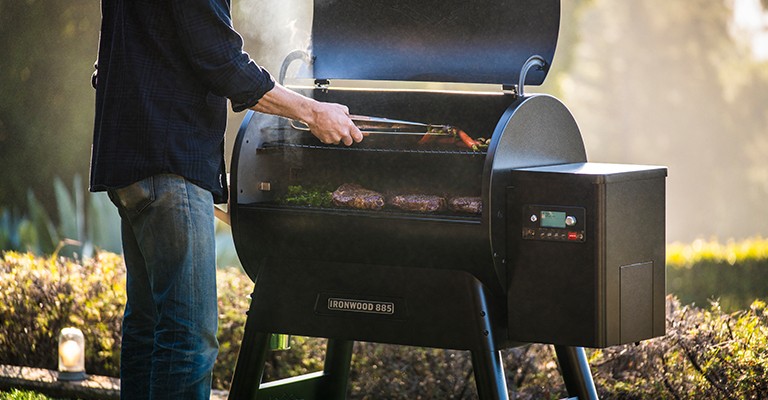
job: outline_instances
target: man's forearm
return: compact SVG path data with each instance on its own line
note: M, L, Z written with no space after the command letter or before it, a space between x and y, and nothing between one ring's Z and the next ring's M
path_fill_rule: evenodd
M359 130L350 119L347 107L339 104L319 102L289 90L277 83L274 88L265 94L252 109L259 112L281 116L302 121L307 124L314 135L324 143L331 144L342 143L349 146L354 142L360 142L363 137Z
M252 109L256 111L268 114L277 115L292 119L299 120L308 124L314 122L315 106L317 101L306 97L287 89L281 85L275 83L275 87L264 95Z

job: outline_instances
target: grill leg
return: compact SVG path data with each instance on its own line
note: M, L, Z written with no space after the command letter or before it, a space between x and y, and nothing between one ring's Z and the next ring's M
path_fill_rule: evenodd
M503 366L500 351L484 351L471 351L473 369L479 397L482 400L508 400L509 398Z
M325 394L324 399L345 399L346 395L352 354L354 341L334 339L328 339L325 362L323 371L324 375L324 390Z
M250 312L246 321L244 335L232 379L228 399L233 400L250 400L266 398L279 398L301 394L300 398L329 400L334 399L345 399L354 342L347 340L329 339L327 344L326 357L322 374L309 374L293 379L288 379L270 384L260 385L265 367L266 360L270 350L269 341L271 334L256 331L252 318L255 314Z
M269 342L270 334L253 331L250 315L246 322L244 334L231 383L228 399L236 400L251 399L255 398L264 371L267 355L269 351Z
M565 385L569 396L574 396L581 400L597 400L598 398L594 383L583 347L576 347L562 346L554 345L555 349Z
M476 345L471 351L473 371L480 400L508 400L509 396L506 381L505 373L500 352L495 344L492 322L492 317L497 310L489 304L484 286L472 278L469 283L475 308L479 313L474 318L478 332Z

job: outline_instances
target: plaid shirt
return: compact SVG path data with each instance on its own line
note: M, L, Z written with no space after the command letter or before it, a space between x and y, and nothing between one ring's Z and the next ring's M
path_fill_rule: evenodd
M102 0L102 23L96 77L96 106L90 182L91 192L126 186L154 174L169 173L180 175L212 192L217 202L226 202L224 152L224 134L226 123L226 97L231 100L233 110L240 111L255 105L263 95L274 87L274 82L268 72L254 63L242 49L242 39L232 27L229 0Z

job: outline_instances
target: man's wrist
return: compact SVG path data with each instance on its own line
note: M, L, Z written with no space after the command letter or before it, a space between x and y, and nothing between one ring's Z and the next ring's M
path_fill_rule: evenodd
M316 121L318 101L304 96L276 84L274 88L267 92L257 104L252 109L256 111L277 115L293 119L300 120L308 124L312 124Z
M318 111L317 107L319 103L315 100L310 98L304 98L303 104L299 107L302 115L299 119L303 122L309 125L313 125L317 122Z

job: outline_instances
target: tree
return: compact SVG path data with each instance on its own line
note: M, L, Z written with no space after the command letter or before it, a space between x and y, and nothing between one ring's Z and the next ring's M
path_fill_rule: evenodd
M747 53L735 45L728 32L730 10L724 1L693 0L685 2L671 2L662 0L618 1L599 0L585 13L580 25L580 42L574 64L564 84L564 97L580 123L591 161L624 162L667 165L671 168L668 183L668 236L675 240L689 240L701 235L739 236L752 235L763 231L768 212L763 203L768 195L768 143L766 136L768 121L764 112L768 82L765 66L749 59Z

